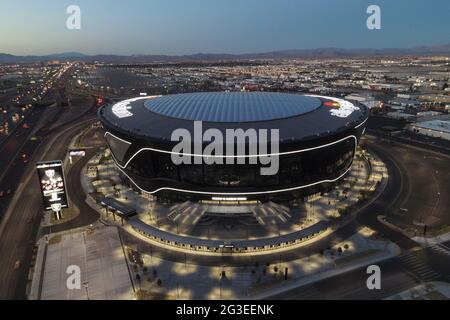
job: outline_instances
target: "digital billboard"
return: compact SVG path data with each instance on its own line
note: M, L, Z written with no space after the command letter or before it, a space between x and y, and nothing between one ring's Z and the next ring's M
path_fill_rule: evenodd
M69 156L74 157L84 157L86 154L86 150L84 149L73 149L69 150Z
M63 208L69 208L68 200L65 183L63 167L63 162L60 160L53 161L37 163L37 170L39 178L40 185L42 197L45 210L59 211Z

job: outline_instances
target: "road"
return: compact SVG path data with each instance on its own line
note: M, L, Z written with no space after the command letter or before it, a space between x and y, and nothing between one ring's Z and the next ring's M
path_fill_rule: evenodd
M55 132L47 136L39 146L25 171L23 180L18 188L18 193L12 201L9 209L2 222L0 230L0 251L2 255L0 262L0 299L25 299L25 292L33 248L41 221L42 213L42 205L37 176L34 169L36 161L55 159L64 159L69 144L74 135L83 130L96 116L89 114L74 124L67 124L60 128ZM14 265L16 261L22 261L19 270L14 270Z
M426 248L416 251L403 253L399 256L378 264L381 270L381 290L369 290L366 285L367 278L366 267L360 268L350 272L328 279L323 280L279 294L271 296L270 299L302 300L315 299L351 300L384 299L411 288L424 282L437 281L450 281L450 273L448 267L450 263L450 250L448 254L436 253L432 248Z
M70 202L77 207L79 211L79 215L75 218L65 223L43 228L42 234L46 234L59 232L84 226L95 223L98 219L100 217L97 211L93 210L85 201L87 196L83 191L80 178L81 172L83 168L92 157L98 152L98 148L91 148L86 150L86 156L80 159L75 159L73 164L66 176L67 186ZM89 135L84 139L89 141Z
M424 223L430 228L439 228L443 225L450 225L450 199L445 196L450 191L450 156L402 144L385 141L372 137L366 145L380 155L387 164L389 169L391 189L398 189L399 193L392 197L379 208L378 214L386 214L390 220L404 228L417 226ZM406 208L406 212L401 210ZM422 227L418 231L422 232Z
M23 172L28 165L31 156L40 144L40 140L47 135L50 135L58 130L49 130L52 124L57 123L59 118L68 108L66 107L53 107L35 106L29 111L25 112L24 117L17 125L11 127L11 133L7 136L2 136L0 140L0 192L3 192L3 196L0 196L0 221L9 204L12 196L17 187ZM0 100L11 101L16 94L23 96L22 100L31 100L39 91L42 95L42 99L50 99L56 101L67 101L66 84L72 65L60 70L40 84L26 90L23 88L18 89L19 93L16 91L0 96ZM45 85L46 81L51 82L44 93L40 92ZM34 136L33 140L30 139Z
M382 274L382 290L368 290L366 284L367 276L365 267L328 279L322 280L310 285L304 286L279 294L269 297L274 299L383 299L427 281L445 281L450 282L450 250L448 250L450 242L444 243L444 247L420 247L414 242L402 234L389 228L378 221L377 216L382 213L396 221L401 207L409 208L408 214L411 222L419 217L439 219L439 223L450 223L450 217L448 199L438 201L436 194L437 190L444 194L448 194L450 189L448 157L434 152L406 145L389 142L369 137L366 144L368 149L380 156L388 167L389 177L388 185L380 198L359 214L355 222L356 224L369 226L383 234L385 238L399 245L403 252L397 257L385 261L379 264ZM437 171L442 173L439 175L433 175ZM403 217L402 221L407 221L407 217Z
M30 158L40 144L43 134L41 129L56 121L61 114L62 110L54 108L47 109L43 107L39 107L32 110L26 118L25 122L30 128L25 128L22 126L17 127L3 142L0 146L0 191L4 191L11 190L11 194L0 198L0 220L8 206L12 196L18 185L21 177L26 168L29 164ZM35 139L31 139L34 135Z

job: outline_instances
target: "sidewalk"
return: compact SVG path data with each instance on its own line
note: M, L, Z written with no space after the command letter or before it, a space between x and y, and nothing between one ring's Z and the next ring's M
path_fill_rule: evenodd
M411 238L411 239L416 242L423 245L428 245L439 244L445 242L450 241L450 232L447 233L436 237L431 238L421 237L416 237L418 236Z
M45 238L41 238L38 242L38 248L37 255L35 260L32 281L30 290L28 294L28 300L39 300L40 296L41 287L43 279L43 274L45 267L45 260L47 252L47 241Z
M125 300L135 299L134 292L124 253L117 228L97 224L92 227L84 227L56 233L50 235L39 240L39 248L30 292L29 299L52 300L82 300L86 299L99 300ZM68 288L67 283L69 276L67 269L72 266L79 267L82 286L78 288Z
M387 298L386 300L450 300L450 284L445 282L430 282L421 284L392 296Z
M337 276L341 274L349 272L369 265L378 263L382 261L387 260L396 256L400 253L400 248L396 245L392 243L388 245L387 252L382 252L369 257L358 263L347 265L322 272L300 279L294 281L286 285L278 286L258 294L246 297L248 299L255 300L259 300L271 298L275 295L280 294L293 289L317 282L318 281Z

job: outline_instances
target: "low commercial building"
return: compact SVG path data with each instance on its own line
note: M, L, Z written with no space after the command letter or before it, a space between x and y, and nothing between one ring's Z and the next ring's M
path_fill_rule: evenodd
M356 93L345 96L345 99L352 101L355 101L360 103L367 107L368 109L377 108L381 107L381 101L377 100L372 96L368 94L357 94Z
M389 112L387 113L387 117L395 119L401 119L406 120L413 121L416 119L416 115L403 112L400 112L397 111L393 112Z
M412 124L410 124L408 128L412 132L424 135L443 139L450 140L450 120L432 120L430 121L419 122Z

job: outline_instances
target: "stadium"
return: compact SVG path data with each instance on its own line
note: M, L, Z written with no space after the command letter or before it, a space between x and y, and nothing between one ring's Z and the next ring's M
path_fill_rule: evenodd
M175 203L187 201L201 201L210 203L255 201L260 202L286 202L307 197L311 195L330 191L350 170L360 138L364 132L368 114L366 108L338 98L310 95L262 92L208 92L139 97L104 106L99 110L98 115L105 130L105 138L112 154L115 164L136 190L149 194L166 203ZM194 125L201 120L202 130L214 129L226 136L227 130L265 130L271 132L278 129L277 148L270 147L263 151L264 156L278 157L279 170L273 175L261 175L263 164L248 161L229 163L224 159L223 163L208 164L197 159L205 157L202 153L198 154L194 145L192 151L182 155L193 160L189 163L176 164L173 160L174 148L179 142L172 139L173 131L181 129L195 137L197 133ZM240 156L248 160L254 155L250 150L262 150L252 148L250 139L240 140L248 153ZM223 139L223 149L228 150L229 139ZM202 142L205 148L209 142ZM234 157L226 154L226 158Z

